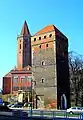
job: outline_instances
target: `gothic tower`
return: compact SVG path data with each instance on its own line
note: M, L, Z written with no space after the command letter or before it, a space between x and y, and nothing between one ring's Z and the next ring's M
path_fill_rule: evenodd
M20 69L21 69L29 65L31 66L31 36L27 25L26 21L25 21L20 34L17 38L17 68Z
M49 25L42 29L38 32L32 37L31 36L32 54L32 66L34 73L34 79L36 83L35 87L34 87L37 94L41 99L44 103L45 107L49 107L49 103L51 106L51 107L58 108L62 107L61 104L62 104L62 100L61 99L63 95L65 95L67 100L67 107L71 106L70 105L70 96L69 79L68 62L68 38L53 25Z

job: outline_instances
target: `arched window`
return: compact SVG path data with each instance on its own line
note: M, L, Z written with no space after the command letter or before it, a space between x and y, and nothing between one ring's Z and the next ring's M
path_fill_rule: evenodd
M41 78L41 82L44 83L45 82L45 78Z
M46 44L46 47L48 47L48 44Z
M20 45L20 50L21 48L21 43Z
M39 40L41 40L41 37L39 37Z
M52 34L50 34L49 37L52 37Z
M41 45L38 47L41 48Z
M45 65L45 61L41 61L41 65Z

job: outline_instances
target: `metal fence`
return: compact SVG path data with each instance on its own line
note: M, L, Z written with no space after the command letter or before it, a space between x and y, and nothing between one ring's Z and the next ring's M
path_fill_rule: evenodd
M29 109L28 111L20 111L16 113L15 112L15 117L17 113L17 116L20 116L22 118L27 118L25 119L30 118L31 118L31 117L36 119L40 118L40 120L48 119L51 120L56 120L54 119L59 120L63 119L67 120L71 120L69 119L76 120L74 119L79 120L83 120L83 114L82 113L78 114L70 114L65 111L50 111L44 110L46 111L40 110L33 110L32 113Z

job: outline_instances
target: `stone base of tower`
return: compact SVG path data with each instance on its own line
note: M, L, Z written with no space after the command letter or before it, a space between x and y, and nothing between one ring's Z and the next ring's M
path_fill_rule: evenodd
M40 109L38 108L42 109L40 108L45 109L57 109L57 92L55 87L50 87L46 88L36 88L35 90L37 95L36 98L36 109Z

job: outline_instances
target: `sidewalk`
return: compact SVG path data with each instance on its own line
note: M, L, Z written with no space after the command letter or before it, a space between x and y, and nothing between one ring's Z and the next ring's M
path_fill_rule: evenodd
M46 111L66 111L64 110L52 109L39 108L37 109L32 109L33 110L38 110L43 111L41 110ZM32 108L23 108L23 110L32 110L30 109Z

